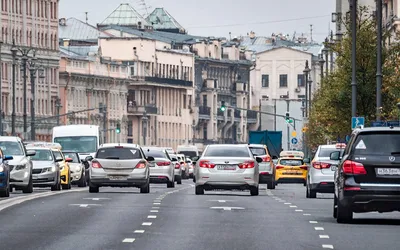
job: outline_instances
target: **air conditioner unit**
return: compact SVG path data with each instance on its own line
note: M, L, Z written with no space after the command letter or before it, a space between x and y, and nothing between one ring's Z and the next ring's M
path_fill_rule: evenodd
M295 90L297 93L301 92L301 90L298 86Z

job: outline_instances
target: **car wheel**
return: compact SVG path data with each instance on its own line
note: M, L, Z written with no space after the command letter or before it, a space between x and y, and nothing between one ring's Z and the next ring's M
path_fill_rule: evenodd
M317 194L315 190L314 192L309 185L306 185L306 198L316 198Z
M140 188L140 193L150 193L150 183L148 182L145 186Z
M22 189L23 193L32 193L33 191L33 186L32 173L29 180L28 186Z
M204 195L204 188L201 186L196 186L195 189L195 194L198 195Z
M167 188L174 188L175 186L175 182L173 181L168 181L167 184Z
M267 183L267 189L275 189L275 185L274 180L269 180Z
M86 185L86 181L85 177L84 172L82 172L81 177L78 182L78 187L85 187Z
M259 186L255 186L257 187L250 187L250 192L251 196L258 196L259 194Z
M334 195L333 210L333 216L336 220L337 216L337 199L336 195Z
M338 201L337 199L337 215L336 219L338 223L348 223L352 221L353 217L353 213L351 207L347 205L347 206L342 204L339 199Z
M182 177L180 176L176 176L176 180L177 184L181 185L182 183Z

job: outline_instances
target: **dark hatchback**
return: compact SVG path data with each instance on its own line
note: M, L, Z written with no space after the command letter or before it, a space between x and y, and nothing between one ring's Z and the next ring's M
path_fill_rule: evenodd
M381 213L386 212L400 211L400 128L383 128L370 128L358 129L354 131L342 155L338 152L333 152L330 156L331 160L340 160L338 167L335 173L335 190L333 215L337 220L338 223L344 223L351 222L353 218L353 213L360 213L377 211Z

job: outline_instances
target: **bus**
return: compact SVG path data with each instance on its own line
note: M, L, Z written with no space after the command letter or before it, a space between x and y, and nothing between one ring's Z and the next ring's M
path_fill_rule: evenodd
M182 154L186 156L191 158L200 155L197 146L193 145L179 145L177 148L177 154Z
M80 124L78 125L72 125L58 126L53 128L53 142L61 145L63 150L68 151L78 152L80 157L83 161L89 155L93 157L102 142L101 140L100 127L95 125L90 125Z

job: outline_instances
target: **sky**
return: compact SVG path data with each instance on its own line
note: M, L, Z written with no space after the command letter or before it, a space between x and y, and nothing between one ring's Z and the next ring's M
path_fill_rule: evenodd
M314 41L322 42L329 33L329 29L334 29L334 24L330 22L331 18L331 13L335 11L335 0L170 0L172 1L161 0L60 0L60 18L65 18L74 17L84 21L85 19L85 12L88 12L88 17L89 23L95 25L101 22L115 9L122 3L129 3L141 14L145 16L157 7L163 7L187 30L189 34L202 36L229 37L229 31L232 38L246 35L251 31L255 32L257 36L269 36L273 33L289 34L291 38L296 31L296 36L303 34L310 38L310 25L312 25Z

